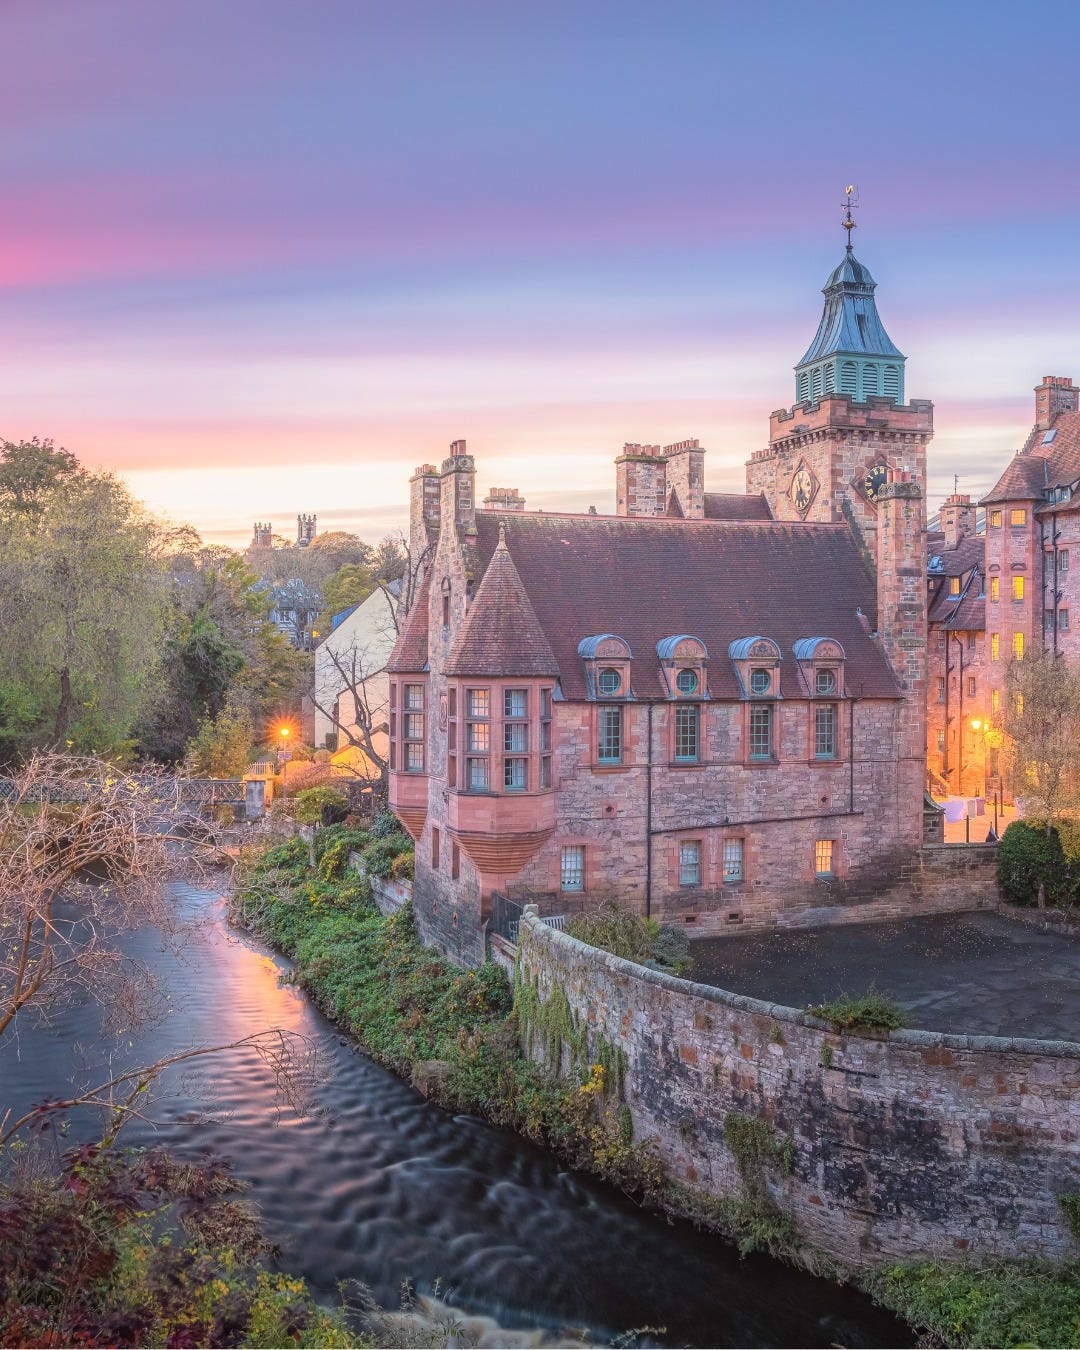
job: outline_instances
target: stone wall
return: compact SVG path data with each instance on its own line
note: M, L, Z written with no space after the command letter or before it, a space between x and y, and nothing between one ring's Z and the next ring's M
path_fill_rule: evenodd
M521 927L520 974L545 1000L560 988L586 1037L589 1059L601 1057L600 1037L625 1055L625 1093L638 1139L653 1138L674 1177L716 1196L739 1196L746 1184L724 1136L729 1112L768 1123L780 1156L790 1140L791 1168L768 1165L763 1181L776 1203L793 1218L803 1239L853 1265L927 1256L947 1259L1041 1256L1060 1259L1075 1250L1057 1197L1080 1190L1080 1044L908 1031L871 1035L837 1034L805 1013L661 975L592 948L542 924L528 911Z
M387 916L395 913L412 900L413 882L406 879L399 880L378 878L369 875L363 865L360 854L356 852L351 852L348 856L348 865L362 876L366 876L371 884L373 900L382 915Z

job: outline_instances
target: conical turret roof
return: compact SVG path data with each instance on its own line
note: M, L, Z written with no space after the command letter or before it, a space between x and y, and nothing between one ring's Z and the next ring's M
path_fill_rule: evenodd
M445 670L448 675L499 678L558 677L559 667L508 549L504 532L501 528L499 541L446 662Z

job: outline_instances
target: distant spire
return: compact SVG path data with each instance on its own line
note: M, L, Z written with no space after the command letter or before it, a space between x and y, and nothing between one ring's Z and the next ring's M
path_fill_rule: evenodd
M845 213L842 224L847 236L846 251L852 253L851 233L857 226L852 214L852 209L858 209L858 193L855 184L849 184L845 190L845 201L844 205Z
M499 528L498 547L504 549L506 548L505 525L500 522Z

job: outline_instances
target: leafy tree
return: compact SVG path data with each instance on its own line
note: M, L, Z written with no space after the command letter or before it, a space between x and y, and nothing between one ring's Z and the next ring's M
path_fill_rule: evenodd
M250 716L243 708L227 707L203 723L188 745L188 760L192 773L198 776L227 778L242 776L250 765L255 737Z
M55 449L52 440L35 438L28 442L0 442L0 517L25 516L35 519L39 518L53 492L63 483L72 479L80 472L78 462L73 454L64 449Z
M113 477L76 468L67 453L32 443L2 452L7 487L0 496L0 619L6 640L0 658L0 703L13 718L1 731L9 751L23 741L72 745L80 749L115 749L129 734L134 719L153 689L165 613L161 566L157 554L159 526Z
M1002 724L1014 796L1024 799L1027 816L1042 821L1049 839L1066 819L1080 815L1080 668L1043 652L1035 652L1023 660L1011 662L1007 675ZM1046 904L1045 884L1040 884L1038 898L1040 907Z
M322 590L322 601L323 611L318 621L324 636L330 629L330 620L332 616L364 600L374 589L376 584L369 568L363 564L346 563L324 583Z

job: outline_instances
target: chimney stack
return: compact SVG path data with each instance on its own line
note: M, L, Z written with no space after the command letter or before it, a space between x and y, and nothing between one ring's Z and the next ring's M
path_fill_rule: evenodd
M1058 415L1063 412L1076 412L1080 407L1080 390L1073 383L1072 378L1047 375L1039 386L1035 387L1035 408L1037 428L1045 431L1052 427Z

